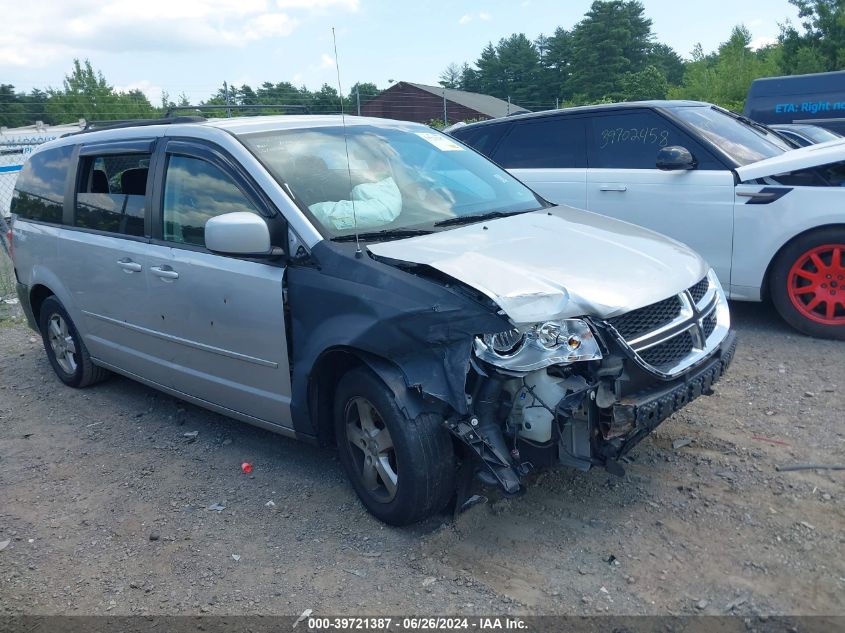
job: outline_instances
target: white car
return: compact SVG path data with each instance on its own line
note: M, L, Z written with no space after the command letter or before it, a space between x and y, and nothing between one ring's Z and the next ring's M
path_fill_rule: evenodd
M451 130L451 134L499 163L549 201L585 209L651 228L689 245L710 261L731 299L753 301L770 298L783 318L798 330L814 336L845 339L845 138L792 151L773 141L763 127L711 104L686 101L653 101L582 107L522 115L472 124Z

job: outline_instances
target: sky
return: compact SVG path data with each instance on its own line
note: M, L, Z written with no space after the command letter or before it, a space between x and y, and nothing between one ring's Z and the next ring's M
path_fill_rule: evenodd
M540 32L549 35L559 26L569 29L582 18L592 0L488 0L480 2L457 0L157 0L0 0L0 83L12 83L18 91L61 86L64 76L70 72L73 58L89 59L117 89L142 89L156 106L164 89L175 100L182 92L195 104L215 93L225 80L234 85L287 81L316 90L325 82L337 87L331 29L335 27L343 92L357 81L369 81L384 89L394 80L434 84L448 63L473 62L486 44L520 31L533 40ZM686 0L643 0L647 17L651 18L656 36L687 58L697 42L710 52L728 37L733 26L742 23L751 31L755 45L773 41L784 21L798 22L796 9L785 0L709 0L703 3Z

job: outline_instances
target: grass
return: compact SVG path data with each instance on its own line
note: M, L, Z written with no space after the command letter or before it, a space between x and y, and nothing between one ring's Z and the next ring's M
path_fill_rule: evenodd
M3 250L0 248L0 299L9 295L15 293L14 273L11 261Z

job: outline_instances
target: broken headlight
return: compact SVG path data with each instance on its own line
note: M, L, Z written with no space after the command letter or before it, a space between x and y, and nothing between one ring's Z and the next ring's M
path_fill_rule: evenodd
M551 365L601 359L602 355L594 335L585 321L578 319L566 319L558 321L549 321L532 325L526 328L485 335L476 338L474 344L475 353L478 358L497 367L516 372L525 372L537 370Z

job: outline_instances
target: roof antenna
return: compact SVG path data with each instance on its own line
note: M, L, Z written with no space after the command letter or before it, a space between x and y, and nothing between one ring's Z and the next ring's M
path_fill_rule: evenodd
M344 102L341 84L339 65L337 50L335 28L332 26L332 32L335 62L337 74L338 89L341 106L341 114L344 137L344 141L350 190L350 198L352 209L356 248L355 254L356 258L360 258L363 254L360 245L358 231L354 197L352 193L353 184L351 172L351 167L349 155L347 130L345 122Z

